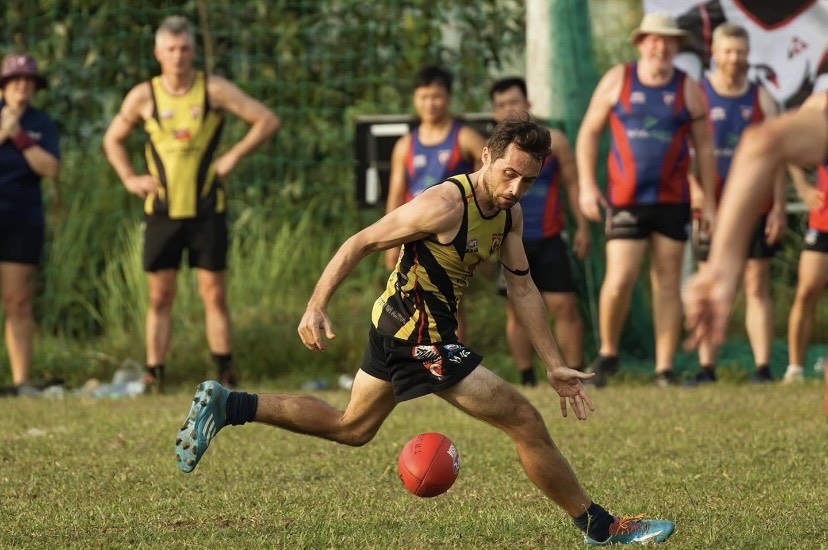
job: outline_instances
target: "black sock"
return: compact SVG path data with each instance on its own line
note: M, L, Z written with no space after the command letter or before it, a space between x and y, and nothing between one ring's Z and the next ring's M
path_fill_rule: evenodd
M232 368L232 353L222 354L212 353L212 357L214 362L215 363L220 374Z
M155 384L159 386L163 386L164 378L165 364L159 364L157 365L146 365L144 368L145 372L152 376L155 381Z
M714 364L709 364L705 365L700 365L700 368L705 371L711 372L715 371L716 365Z
M614 519L608 512L599 505L593 502L587 510L580 516L573 519L575 525L585 533L593 540L600 542L606 541L609 537L609 528Z
M233 370L232 353L222 354L211 353L213 360L216 365L218 373L217 380L229 389L234 389L237 384L237 379Z
M536 386L537 382L535 373L533 368L530 368L524 371L521 371L521 383L526 386L530 386L532 387Z
M244 392L230 392L226 403L225 416L225 425L242 425L248 422L254 421L256 414L258 402L258 395Z

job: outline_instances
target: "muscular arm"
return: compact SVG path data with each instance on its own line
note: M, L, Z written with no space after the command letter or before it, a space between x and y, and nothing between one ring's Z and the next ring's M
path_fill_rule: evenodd
M593 94L588 108L580 126L576 143L576 155L577 171L579 179L579 206L586 218L593 221L600 221L601 217L600 209L608 204L598 186L596 175L596 164L601 134L607 122L613 105L618 99L623 81L624 65L617 65L608 71L599 82Z
M688 77L685 82L685 98L691 119L690 132L690 139L694 148L698 185L695 189L695 196L692 201L702 209L704 219L710 228L714 227L716 206L715 201L715 191L716 169L715 152L704 98L698 83Z
M503 270L507 286L507 297L538 354L548 371L565 366L564 361L552 334L547 321L548 314L541 296L529 273L524 275L513 273L528 271L529 267L521 239L523 224L522 211L518 205L512 208L512 230L504 238L501 250L501 262L507 269Z
M409 150L412 137L411 134L406 134L398 139L393 147L390 168L389 182L386 203L386 214L391 212L396 209L404 203L405 199L407 184L407 177L405 164L405 160ZM399 256L399 247L394 247L387 250L385 256L385 266L389 271L393 269Z
M567 398L578 419L587 419L587 409L594 410L591 402L579 380L591 378L594 374L586 374L566 367L565 363L547 322L547 313L544 302L528 271L528 263L523 246L522 237L523 220L522 211L519 204L512 208L512 229L504 238L501 248L501 261L505 267L504 271L507 287L507 296L520 322L536 351L546 367L548 381L559 395L562 415L567 417Z
M578 259L583 260L588 253L591 243L587 220L579 206L579 192L576 166L570 145L566 137L562 132L554 129L550 131L552 142L552 153L558 161L561 173L561 178L571 213L576 223L576 231L573 241L573 248Z
M280 120L271 110L262 103L246 94L233 83L221 77L211 75L208 79L208 92L211 105L231 113L250 125L247 133L228 150L215 161L216 172L219 177L224 177L230 173L240 159L248 155L277 131L280 125Z
M143 82L130 90L124 100L118 113L111 122L104 135L102 144L106 157L127 190L131 193L141 197L156 191L159 183L149 174L136 175L124 142L137 124L151 116L152 106L151 91L149 82Z

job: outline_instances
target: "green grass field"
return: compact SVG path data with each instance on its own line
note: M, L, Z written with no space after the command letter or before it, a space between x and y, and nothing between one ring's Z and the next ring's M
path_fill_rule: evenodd
M509 440L496 430L467 417L433 396L401 404L369 445L354 449L256 424L222 431L195 472L186 476L175 469L174 435L190 404L190 389L171 395L118 400L97 400L69 395L61 400L23 398L3 400L3 427L0 431L0 548L163 548L179 546L234 548L582 548L582 537L563 513L543 497L525 477ZM525 391L545 417L555 439L594 499L618 514L642 513L675 520L678 527L667 548L828 548L828 423L822 413L822 383L812 380L796 387L721 383L714 387L661 389L631 382L590 391L597 409L587 422L561 418L554 392L547 386ZM433 499L420 499L405 492L396 476L396 458L405 441L421 431L440 431L451 437L461 453L461 474L451 491ZM339 407L348 399L343 390L319 393Z

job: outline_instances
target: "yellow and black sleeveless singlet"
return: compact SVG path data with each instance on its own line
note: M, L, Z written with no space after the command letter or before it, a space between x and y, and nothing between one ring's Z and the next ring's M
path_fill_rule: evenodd
M200 215L225 212L224 190L216 177L213 162L223 126L223 114L211 108L207 95L206 77L202 72L197 72L192 87L183 95L172 95L163 88L160 76L151 80L153 107L153 116L144 123L149 138L145 151L149 172L162 184L157 194L148 196L144 204L145 214L164 215L172 219L194 218Z
M479 210L473 188L467 176L462 174L437 185L456 185L465 202L463 221L456 236L450 243L441 244L432 237L405 244L395 269L389 278L385 291L375 302L372 313L372 323L381 335L392 337L414 344L445 342L456 342L456 314L459 300L476 266L497 252L504 237L511 227L511 215L509 211L499 211L491 217L485 217Z

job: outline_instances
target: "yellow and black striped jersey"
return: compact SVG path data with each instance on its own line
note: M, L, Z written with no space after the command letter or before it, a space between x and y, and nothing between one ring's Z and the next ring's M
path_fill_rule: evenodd
M456 185L464 200L464 214L462 223L456 236L450 243L442 244L432 237L404 244L395 269L389 277L385 291L375 302L372 313L372 322L380 334L416 344L456 341L456 314L460 298L476 267L498 251L504 237L511 227L511 211L500 211L487 218L480 212L473 187L467 175L461 175L449 179L437 185Z
M204 73L198 72L190 89L183 95L172 95L164 89L160 77L155 77L150 81L153 101L153 116L146 121L144 126L149 138L145 148L145 154L149 171L161 184L158 192L146 198L144 208L146 213L165 215L173 219L193 218L203 214L225 212L224 190L216 177L213 162L223 126L223 114L211 108L207 95L207 85Z

